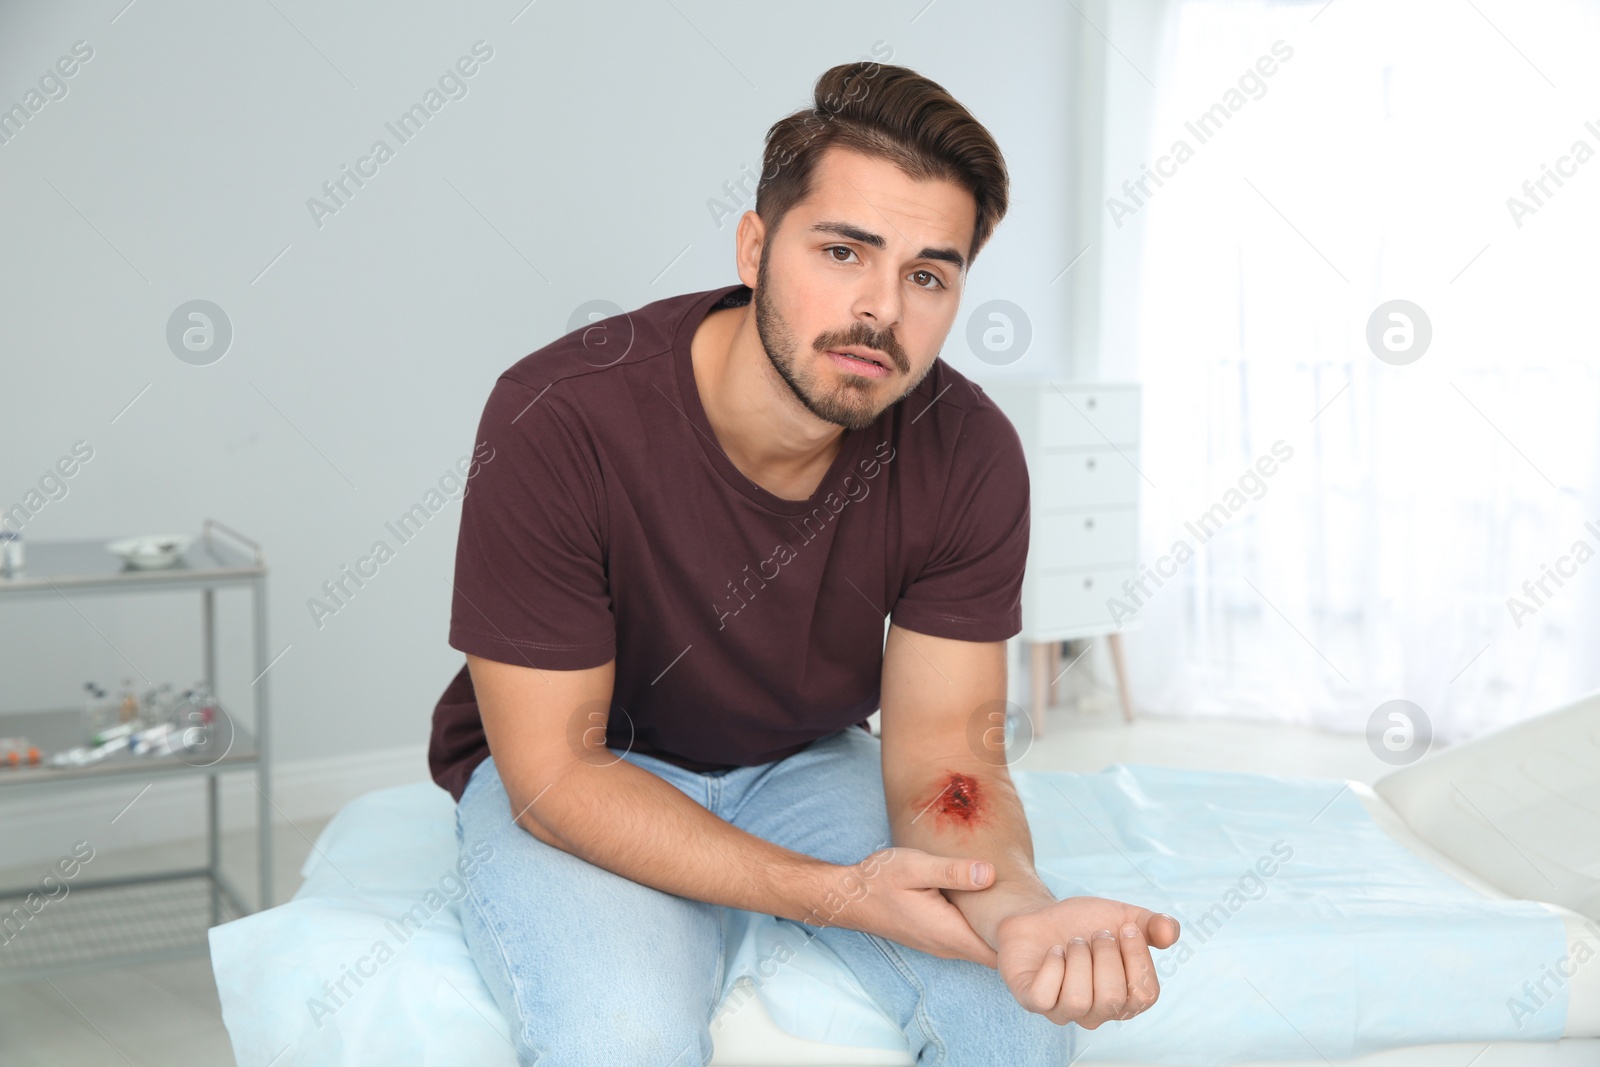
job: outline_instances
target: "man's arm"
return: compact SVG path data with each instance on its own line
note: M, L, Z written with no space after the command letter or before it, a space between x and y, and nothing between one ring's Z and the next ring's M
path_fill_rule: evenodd
M1075 1022L1087 1029L1143 1012L1154 1003L1160 991L1149 947L1168 948L1179 936L1177 920L1116 900L1082 896L1056 900L1034 870L1031 835L1006 765L1003 728L1007 684L1004 642L968 642L912 633L891 625L884 658L881 723L885 789L895 843L937 853L977 855L993 865L996 880L989 888L943 891L997 955L996 966L1020 1004L1059 1023Z
M558 671L511 665L468 654L467 659L491 752L512 805L507 815L539 840L641 884L685 897L800 921L819 921L815 911L833 889L836 866L758 838L716 816L658 776L619 757L605 746L605 728L614 682L614 661L592 669Z
M835 926L870 932L935 955L970 959L993 967L994 950L980 940L939 890L973 886L970 857L932 856L911 848L887 848L847 865L832 864L755 837L710 812L658 776L614 755L605 745L605 727L614 681L614 663L583 670L555 671L516 666L467 655L489 744L510 800L508 815L537 839L638 883L689 898L773 915L817 926Z
M980 891L947 890L945 895L961 910L977 934L997 948L996 926L1009 913L1056 900L1034 870L1031 835L1007 767L1003 738L1003 716L1006 687L1005 642L976 643L933 637L891 626L885 652L881 698L881 741L886 796L894 842L936 853L980 855L993 866L994 882Z

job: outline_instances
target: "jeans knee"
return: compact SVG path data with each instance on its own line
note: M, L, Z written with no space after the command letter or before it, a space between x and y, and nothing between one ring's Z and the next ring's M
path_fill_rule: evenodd
M658 981L607 1000L600 987L546 981L536 975L522 972L508 960L493 923L470 896L462 905L463 933L478 969L507 1022L520 1067L588 1067L595 1064L625 1064L643 1067L702 1067L710 1061L713 1048L709 1025L712 1006L709 983L702 996L694 982L670 984Z
M674 1022L640 1010L609 1012L602 1010L565 1018L526 1019L512 1028L520 1067L591 1067L596 1064L625 1064L640 1067L703 1067L710 1062L714 1050L707 1023Z
M1005 1063L1010 1067L1044 1067L1068 1063L1074 1042L1074 1027L1062 1025L1022 1007L998 972L966 960L940 960L932 969L937 973L921 975L924 987L915 1018L926 1042L918 1061L950 1067L965 1067L969 1064Z

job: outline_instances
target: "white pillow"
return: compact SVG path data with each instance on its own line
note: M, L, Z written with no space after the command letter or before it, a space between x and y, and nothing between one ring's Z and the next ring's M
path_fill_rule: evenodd
M1556 903L1591 919L1600 920L1600 693L1599 689L1563 707L1429 755L1380 779L1373 787L1428 844L1512 897Z

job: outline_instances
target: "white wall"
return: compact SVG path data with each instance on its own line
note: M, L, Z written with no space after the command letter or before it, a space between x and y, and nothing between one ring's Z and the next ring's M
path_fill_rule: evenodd
M470 451L481 406L498 372L563 332L577 307L599 297L624 307L732 281L732 222L716 225L706 204L743 171L759 172L765 127L808 100L813 80L830 65L869 56L875 42L945 86L997 135L1013 175L1013 209L978 262L965 308L999 296L1025 307L1035 329L1025 360L998 370L974 359L958 321L944 356L973 376L1060 376L1070 372L1068 287L1050 284L1071 257L1076 156L1071 148L1083 24L1069 5L813 3L803 10L728 2L475 4L221 4L108 0L90 5L12 4L0 9L0 108L16 103L80 40L94 53L0 152L0 510L10 508L76 440L90 442L95 455L23 529L26 541L197 530L210 515L262 542L270 564L270 654L289 649L270 674L279 760L294 762L410 747L418 778L433 704L463 658L445 644L458 513L453 501L336 615L316 627L306 603ZM127 675L184 684L200 675L197 595L0 603L0 711L74 704L88 678L111 686ZM166 321L179 304L200 297L222 306L235 330L227 356L207 367L182 363L166 345ZM408 144L384 129L481 39L494 53ZM382 137L396 152L336 214L315 225L306 202ZM222 696L243 705L251 678L244 598L225 597Z

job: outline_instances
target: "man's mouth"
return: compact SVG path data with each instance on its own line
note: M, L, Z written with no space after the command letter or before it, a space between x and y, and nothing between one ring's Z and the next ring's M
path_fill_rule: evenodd
M871 378L881 378L890 372L890 363L887 358L877 354L868 355L863 352L847 352L849 350L829 349L826 354L859 374L866 374Z
M827 355L838 364L853 372L870 377L880 378L889 375L889 368L885 362L880 362L874 358L850 352L842 352L835 350L828 350Z

